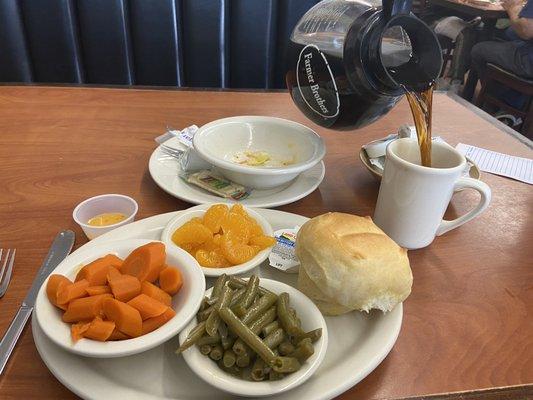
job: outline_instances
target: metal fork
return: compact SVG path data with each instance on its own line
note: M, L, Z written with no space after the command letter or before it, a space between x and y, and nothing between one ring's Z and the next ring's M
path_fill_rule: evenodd
M5 257L2 263L2 259L4 249L0 249L0 298L3 297L7 290L11 279L12 271L15 259L16 249L7 249Z

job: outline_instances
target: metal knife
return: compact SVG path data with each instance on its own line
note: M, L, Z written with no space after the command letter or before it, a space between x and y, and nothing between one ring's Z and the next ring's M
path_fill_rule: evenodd
M70 252L74 244L75 238L74 232L67 230L61 232L56 236L48 253L33 282L31 287L18 311L0 342L0 375L1 375L16 344L33 310L38 292L44 281L55 268Z

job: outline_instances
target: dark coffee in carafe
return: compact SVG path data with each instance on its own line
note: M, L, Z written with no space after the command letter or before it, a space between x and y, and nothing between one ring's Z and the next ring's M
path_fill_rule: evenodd
M441 50L437 39L432 31L425 24L410 13L410 0L384 0L383 5L379 2L336 0L324 0L308 11L297 24L290 38L288 58L289 65L286 77L287 85L294 102L305 115L319 125L333 129L345 130L361 128L373 122L388 112L401 98L405 91L416 93L426 90L438 75L442 64Z

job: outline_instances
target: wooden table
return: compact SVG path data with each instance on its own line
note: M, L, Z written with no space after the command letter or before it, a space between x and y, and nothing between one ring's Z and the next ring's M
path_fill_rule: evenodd
M462 0L429 0L429 4L438 6L459 12L464 15L472 17L480 16L484 24L483 30L480 36L480 40L487 40L492 38L497 20L501 18L508 18L507 13L499 3L495 4L484 4Z
M268 93L29 87L0 87L0 247L17 247L17 257L12 283L5 297L0 300L0 334L4 332L24 296L56 233L67 227L77 233L77 247L87 241L70 216L73 209L82 199L101 193L121 193L134 197L140 204L138 219L191 206L172 197L156 187L147 170L148 159L155 146L153 138L163 132L166 126L183 127L194 123L200 125L217 118L243 114L258 114L288 118L312 126L324 137L327 145L326 176L319 189L304 199L279 209L311 217L332 210L372 216L379 185L363 167L357 156L360 145L396 130L402 123L411 123L410 111L404 101L388 115L372 125L357 132L334 132L314 126L297 110L286 93ZM530 185L484 173L482 179L492 187L493 202L484 214L466 225L439 238L429 248L409 252L414 278L413 292L405 302L403 326L397 343L383 363L363 381L339 398L346 399L387 399L435 394L456 398L461 395L442 395L451 392L469 392L460 398L497 398L533 395L533 191ZM434 103L434 131L454 145L460 141L519 156L533 157L531 149L444 94L437 94ZM70 399L75 397L55 379L42 362L34 346L30 329L26 329L0 382L0 399ZM465 212L477 202L474 192L464 191L454 197L447 214L450 218Z

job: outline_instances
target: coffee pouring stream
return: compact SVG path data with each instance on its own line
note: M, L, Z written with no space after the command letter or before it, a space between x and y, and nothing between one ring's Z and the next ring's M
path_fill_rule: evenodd
M406 91L420 92L428 88L440 72L442 64L441 50L437 38L428 26L410 12L411 0L384 0L383 5L378 1L324 0L313 7L300 19L291 36L288 51L288 69L286 80L292 98L301 111L317 124L331 129L348 130L364 127L387 113L399 100Z

